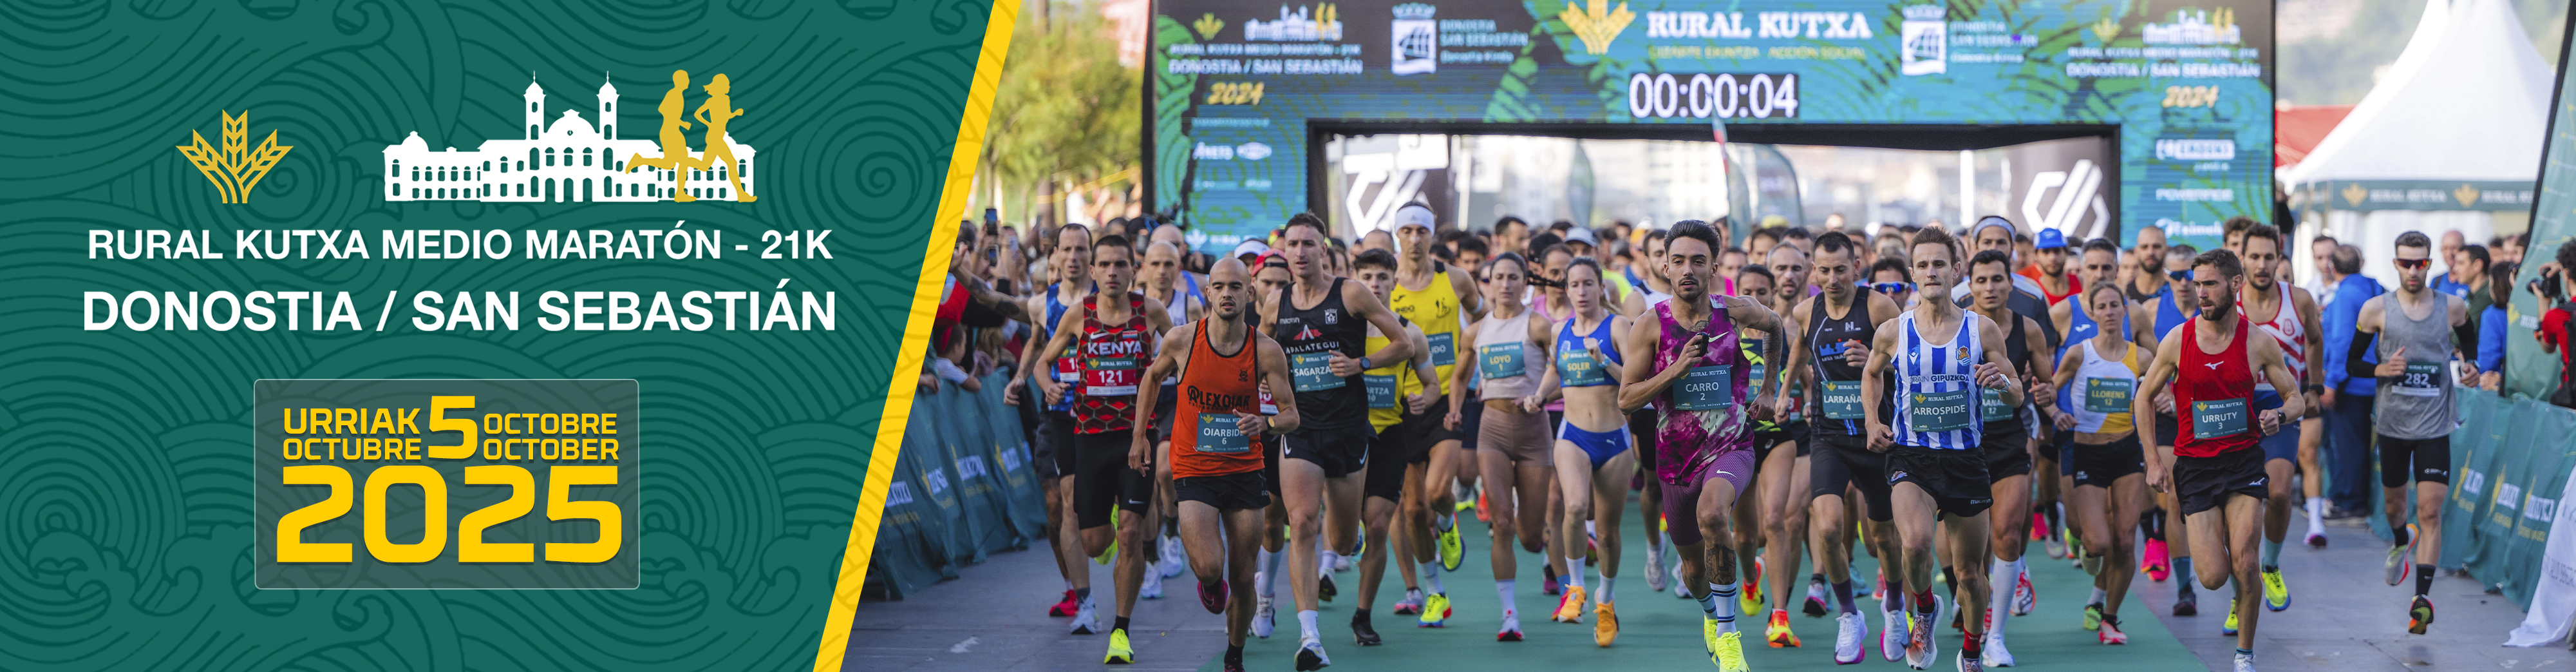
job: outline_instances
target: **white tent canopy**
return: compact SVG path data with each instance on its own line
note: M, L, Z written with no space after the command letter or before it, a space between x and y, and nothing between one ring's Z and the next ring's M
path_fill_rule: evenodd
M2388 282L2393 274L2387 262L2396 235L2416 229L2434 235L2457 229L2473 243L2482 243L2497 232L2500 216L2507 230L2524 226L2540 165L2555 71L2540 58L2506 0L2428 0L2424 15L2408 45L2371 92L2301 163L2282 172L2282 182L2307 194L2302 212L2328 211L2326 231L2365 251L2364 272ZM2299 244L2287 253L2297 261L2298 278L2314 277L2306 243L2317 227L2302 227Z

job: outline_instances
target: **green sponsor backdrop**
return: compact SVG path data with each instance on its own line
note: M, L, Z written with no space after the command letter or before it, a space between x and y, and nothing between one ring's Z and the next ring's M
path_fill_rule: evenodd
M1739 132L1774 125L1886 124L1925 133L1990 125L2079 125L2117 128L2116 213L2121 240L2150 225L2205 248L2214 246L2225 218L2242 215L2268 220L2271 211L2272 9L2269 2L2094 0L1347 0L1342 2L1171 0L1157 3L1148 68L1148 204L1178 208L1199 231L1198 250L1228 251L1244 236L1258 237L1300 210L1323 210L1307 169L1323 152L1309 143L1316 123L1436 124L1441 132L1472 133L1483 123L1507 132L1649 134L1631 123L1706 129L1715 117ZM2091 215L2067 206L2026 227L2070 229Z
M458 3L176 2L14 4L0 19L13 73L0 112L0 283L0 549L0 670L776 669L812 667L879 415L991 7L982 1ZM635 523L643 583L635 590L467 591L265 591L254 588L251 381L266 378L636 378L650 427ZM653 138L654 105L676 68L697 74L686 103L696 108L708 75L730 75L736 143L758 147L758 203L386 202L385 149L416 130L432 149L519 138L530 80L543 88L548 123L569 109L594 122L603 76L623 91L622 138ZM837 293L837 330L549 331L535 328L541 291L776 291ZM362 329L84 331L82 292L350 291ZM531 230L670 230L675 220L726 237L721 260L382 260L382 229ZM220 146L224 113L247 114L247 142L291 146L240 205L231 205L179 150L195 131ZM522 292L520 330L424 332L410 326L412 291ZM102 260L84 254L89 229L211 231L224 260ZM358 230L376 259L238 259L235 230ZM763 230L831 229L832 259L760 259ZM403 292L382 332L374 329L388 291Z

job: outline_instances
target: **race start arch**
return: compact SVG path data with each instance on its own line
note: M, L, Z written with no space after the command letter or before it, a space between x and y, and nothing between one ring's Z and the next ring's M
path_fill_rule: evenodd
M1708 139L1711 119L1723 120L1732 141L1968 150L2061 137L2102 136L2116 154L2088 176L2074 170L2060 190L2101 190L2098 204L2050 210L2065 216L2026 224L2131 240L2141 227L2160 226L2179 239L2212 248L2224 220L2238 214L2268 221L2272 212L2272 3L2261 0L1948 0L1503 0L1291 2L1230 0L1160 0L1155 5L1145 92L1147 207L1178 210L1199 250L1227 250L1243 236L1261 235L1298 211L1324 209L1316 172L1328 134L1415 132Z

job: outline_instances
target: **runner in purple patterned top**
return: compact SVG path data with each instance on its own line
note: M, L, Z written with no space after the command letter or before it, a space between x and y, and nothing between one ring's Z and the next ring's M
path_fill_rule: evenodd
M1691 485L1694 478L1703 476L1720 455L1733 451L1749 451L1752 437L1747 428L1745 404L1731 404L1716 410L1678 410L1678 397L1688 380L1673 386L1655 399L1659 408L1666 409L1656 417L1658 458L1655 476L1670 485ZM1743 400L1750 372L1742 357L1736 330L1724 312L1712 310L1700 331L1676 321L1670 301L1656 304L1652 310L1662 327L1652 364L1656 372L1675 366L1692 340L1714 336L1699 347L1700 356L1683 367L1688 370L1708 366L1729 366L1723 384L1729 387L1726 399ZM1738 483L1738 492L1744 490L1744 483Z
M1735 549L1737 532L1730 518L1736 498L1750 486L1754 463L1749 420L1767 419L1773 410L1761 399L1744 399L1747 372L1734 331L1740 326L1769 332L1767 360L1782 360L1782 320L1769 309L1749 299L1711 296L1718 245L1715 231L1703 222L1688 220L1674 224L1660 265L1674 287L1674 297L1655 306L1656 319L1632 326L1624 350L1655 355L1626 359L1619 401L1621 412L1632 412L1653 401L1660 411L1657 424L1658 476L1663 482L1661 509L1668 518L1667 531L1682 557L1681 580L1703 607L1703 643L1721 672L1749 672L1737 626L1739 578Z

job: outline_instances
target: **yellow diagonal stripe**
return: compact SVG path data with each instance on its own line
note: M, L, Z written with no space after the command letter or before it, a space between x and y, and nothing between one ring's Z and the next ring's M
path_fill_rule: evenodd
M931 232L899 352L887 388L886 400L868 463L868 470L854 516L813 668L817 672L842 670L850 631L914 397L916 376L906 374L926 355L926 343L956 237L957 218L968 198L1004 60L1007 54L1020 2L1013 0L994 1L973 80L965 104L939 204L928 223Z

